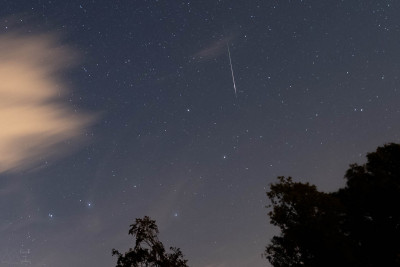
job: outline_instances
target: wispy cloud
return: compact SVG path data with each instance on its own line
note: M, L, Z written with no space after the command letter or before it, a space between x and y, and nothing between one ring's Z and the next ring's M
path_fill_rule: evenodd
M224 53L226 53L227 46L226 46L228 42L229 42L234 38L232 37L225 37L225 38L215 41L194 54L193 57L199 61L205 61L214 59Z
M86 113L75 113L70 105L67 105L65 99L66 89L60 75L66 68L74 63L76 57L72 50L59 45L56 37L49 35L24 35L16 33L0 36L0 173L35 168L44 156L60 156L68 151L65 141L70 140L79 141L79 136L83 136L81 131L94 121L94 117Z

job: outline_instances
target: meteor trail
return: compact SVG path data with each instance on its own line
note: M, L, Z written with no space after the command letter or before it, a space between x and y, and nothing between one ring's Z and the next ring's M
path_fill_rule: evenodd
M235 93L235 97L237 97L237 91L235 81L233 69L232 64L230 51L229 46L229 45L227 42L228 53L230 65L232 77L234 90Z

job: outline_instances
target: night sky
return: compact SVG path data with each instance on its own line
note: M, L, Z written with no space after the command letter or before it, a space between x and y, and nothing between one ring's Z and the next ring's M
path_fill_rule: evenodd
M115 266L116 258L111 256L112 247L125 252L135 242L128 234L129 225L136 219L147 215L156 220L164 246L180 246L190 266L224 267L229 266L271 266L261 255L277 229L269 225L266 191L278 175L293 176L294 180L315 183L320 190L331 191L344 185L344 174L350 163L364 163L366 153L385 143L400 141L400 2L387 0L344 0L340 1L308 0L237 0L177 1L173 0L79 1L1 0L0 7L0 259L4 267L7 261L20 261L20 250L30 249L29 259L33 266L79 267L88 266Z

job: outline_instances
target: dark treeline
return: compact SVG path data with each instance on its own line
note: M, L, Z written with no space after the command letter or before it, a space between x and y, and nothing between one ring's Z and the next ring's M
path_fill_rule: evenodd
M272 238L264 253L265 257L274 267L315 266L400 266L400 145L392 143L382 147L378 147L376 151L367 155L367 163L363 165L351 164L345 175L346 183L345 187L333 192L328 193L319 191L316 186L308 183L294 182L291 177L278 177L278 181L270 185L267 195L271 202L269 215L271 224L280 228L280 234ZM133 223L128 233L136 238L135 246L123 254L113 248L112 254L118 256L117 267L136 267L140 266L159 267L187 267L187 262L179 248L170 247L170 252L166 251L163 245L157 238L158 230L156 223L147 216Z
M266 247L265 254L273 266L369 266L400 266L400 144L388 144L367 155L367 163L363 165L351 164L345 175L346 183L345 187L330 193L319 192L313 184L295 182L290 178L279 177L278 182L270 186L270 191L266 193L271 201L271 210L269 214L272 224L278 226L281 231L280 236L274 236L270 244Z

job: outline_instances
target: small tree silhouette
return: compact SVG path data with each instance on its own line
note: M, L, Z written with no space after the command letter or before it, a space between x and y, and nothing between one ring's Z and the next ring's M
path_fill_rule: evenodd
M142 219L136 219L136 222L130 226L129 234L136 237L135 247L129 249L124 255L114 248L112 251L112 256L117 255L118 258L116 267L143 267L141 266L150 267L187 267L187 260L183 258L183 255L180 249L175 247L170 247L171 253L167 253L162 242L158 240L158 228L155 221L150 219L147 215Z

